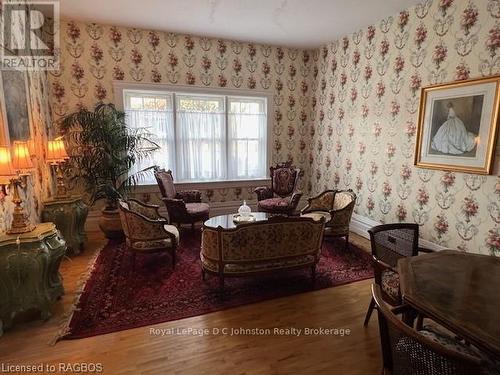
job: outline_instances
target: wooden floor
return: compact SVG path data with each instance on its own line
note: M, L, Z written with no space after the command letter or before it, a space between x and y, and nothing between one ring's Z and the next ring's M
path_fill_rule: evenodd
M363 319L369 300L370 280L240 307L196 317L79 340L62 340L53 347L48 344L56 334L61 316L72 304L77 283L93 254L105 241L98 232L90 232L88 246L83 254L64 261L61 267L66 294L54 307L54 316L45 323L35 321L14 326L0 338L0 364L21 364L102 363L104 374L356 374L368 375L380 373L377 318L375 313L368 328L363 327ZM327 328L350 329L350 335L340 336L325 335L275 336L212 335L208 336L155 336L150 333L150 328L209 328L280 328ZM351 240L367 250L369 241L353 234Z

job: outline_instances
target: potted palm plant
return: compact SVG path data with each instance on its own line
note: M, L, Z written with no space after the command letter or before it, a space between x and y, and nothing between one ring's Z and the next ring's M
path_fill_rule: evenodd
M112 104L97 103L93 111L82 109L66 116L61 123L61 130L70 144L73 181L82 183L91 205L100 200L106 200L99 223L100 228L105 234L107 238L115 238L123 236L118 210L118 198L127 193L151 172L152 166L133 173L129 173L134 164L150 155L160 147L152 139L152 134L145 129L129 129L125 123L126 113L119 110Z

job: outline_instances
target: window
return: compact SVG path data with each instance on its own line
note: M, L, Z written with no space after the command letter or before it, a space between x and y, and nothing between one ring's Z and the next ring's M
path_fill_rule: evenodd
M180 182L201 182L266 178L267 169L267 97L236 96L185 92L151 91L124 89L123 94L125 111L127 115L127 125L132 129L147 129L153 136L153 140L161 146L151 157L136 164L135 171L153 165L157 165L173 171L175 179ZM151 177L143 183L153 184L155 178Z

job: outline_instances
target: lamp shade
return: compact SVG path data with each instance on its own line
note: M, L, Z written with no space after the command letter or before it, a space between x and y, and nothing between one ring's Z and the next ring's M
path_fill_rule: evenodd
M10 148L5 146L0 146L0 183L4 183L6 181L10 180L11 177L16 175L15 171L12 165L11 157Z
M47 162L53 163L56 162L60 162L65 160L69 158L67 153L65 147L62 137L59 137L55 139L48 141L47 154Z
M22 171L29 170L34 168L33 162L32 162L27 142L15 141L13 144L13 158L12 162L14 169L18 171Z

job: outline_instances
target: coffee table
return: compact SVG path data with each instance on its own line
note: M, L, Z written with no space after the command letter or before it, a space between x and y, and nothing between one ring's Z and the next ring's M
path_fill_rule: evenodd
M267 221L271 214L266 213L262 212L252 212L252 215L255 216L256 220L247 222L235 223L233 219L234 214L230 214L217 216L213 217L208 220L204 222L204 226L209 228L216 229L220 226L224 229L230 229L235 228L239 225L244 223L248 223L262 221Z

